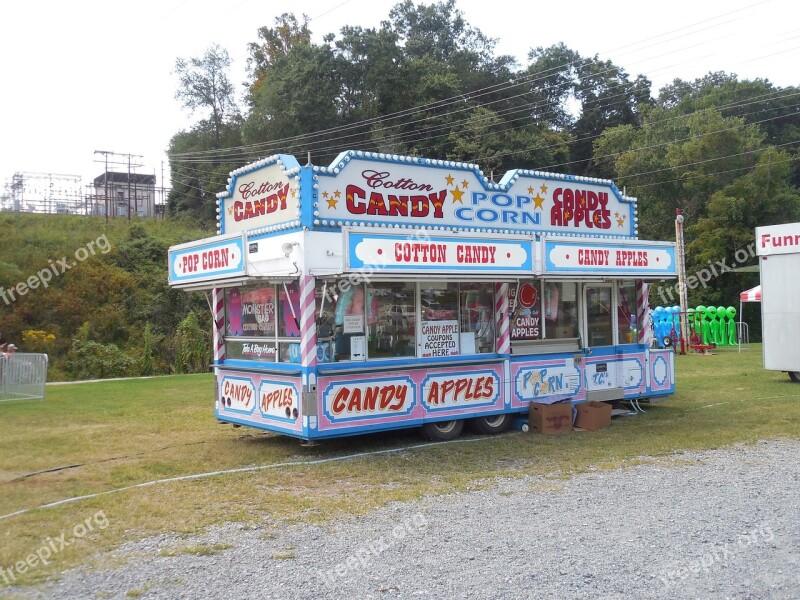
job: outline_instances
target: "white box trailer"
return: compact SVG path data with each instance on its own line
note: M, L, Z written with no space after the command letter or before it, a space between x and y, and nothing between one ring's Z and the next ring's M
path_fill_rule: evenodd
M763 357L764 369L787 372L792 381L800 384L800 299L800 223L778 225L756 228L756 238L757 252L760 258Z

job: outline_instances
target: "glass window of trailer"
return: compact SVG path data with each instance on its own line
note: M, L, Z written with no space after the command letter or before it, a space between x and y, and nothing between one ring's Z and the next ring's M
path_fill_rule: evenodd
M545 338L550 339L576 338L578 334L578 284L573 282L544 282L542 298L545 329Z
M412 282L375 282L352 284L346 279L317 281L316 288L317 362L353 361L416 357L421 358L466 355L495 352L496 340L494 302L494 283Z
M617 309L617 319L618 337L619 343L638 343L637 306L636 287L634 280L626 280L620 282L618 290Z
M232 287L225 290L225 335L226 359L252 360L271 362L275 361L300 363L299 324L299 293L296 282L291 284L272 284Z

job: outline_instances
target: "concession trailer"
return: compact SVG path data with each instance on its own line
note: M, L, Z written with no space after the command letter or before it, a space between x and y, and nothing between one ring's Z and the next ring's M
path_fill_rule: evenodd
M765 369L787 372L793 382L800 383L800 305L800 223L792 223L755 228L756 244L760 265L763 360Z
M676 277L675 243L638 240L636 199L624 195L611 181L521 169L508 172L499 183L490 182L476 164L348 150L327 166L300 165L291 155L274 155L231 172L227 189L218 195L218 235L169 248L169 284L177 288L207 291L213 311L213 369L216 384L215 413L218 420L312 440L418 426L429 439L444 440L458 436L465 424L475 432L494 433L508 429L516 417L528 415L530 403L641 400L674 393L674 349L650 348L647 282Z

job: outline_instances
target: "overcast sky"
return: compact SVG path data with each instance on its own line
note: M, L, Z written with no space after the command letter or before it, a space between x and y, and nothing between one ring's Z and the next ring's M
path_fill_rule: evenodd
M162 167L168 178L166 151L172 134L190 127L200 116L186 113L174 98L176 78L173 72L176 58L200 57L213 42L226 48L234 60L231 81L241 90L244 84L248 42L257 41L257 30L285 12L308 15L315 42L347 25L374 27L387 18L395 0L300 0L290 3L259 0L140 0L134 3L103 0L44 1L14 0L0 4L0 120L0 193L16 171L81 175L84 186L103 171L97 149L120 153L111 159L126 161L125 154L132 154L137 173L155 173L160 186ZM673 0L661 3L646 3L641 0L546 2L456 0L470 25L498 40L497 54L512 54L524 66L530 48L562 42L583 56L598 55L624 68L632 78L641 73L654 82L654 91L675 78L692 80L714 70L735 73L741 79L766 78L779 87L800 86L800 13L794 0Z

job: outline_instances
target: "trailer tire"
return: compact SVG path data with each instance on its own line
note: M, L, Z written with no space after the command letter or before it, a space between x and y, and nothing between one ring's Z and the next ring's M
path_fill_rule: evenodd
M796 372L788 372L789 377L792 382L796 383L800 383L800 371Z
M471 431L478 434L491 435L503 433L509 430L513 423L513 415L506 413L504 414L473 418L467 421L467 425Z
M440 421L431 423L427 423L423 425L421 430L424 437L431 441L449 441L458 437L462 432L464 425L464 420L452 420L450 421Z

